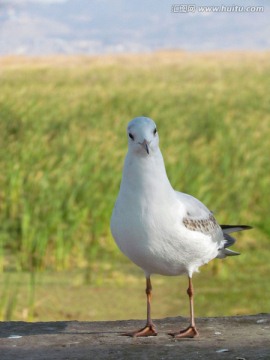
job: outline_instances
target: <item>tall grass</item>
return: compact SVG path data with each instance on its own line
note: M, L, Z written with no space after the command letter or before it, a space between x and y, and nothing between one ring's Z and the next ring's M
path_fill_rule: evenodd
M116 253L109 229L110 216L120 183L122 163L126 149L125 125L130 119L139 115L150 116L157 122L169 178L177 190L190 193L204 201L222 223L247 223L257 227L257 234L264 234L265 240L270 238L269 201L270 171L270 101L269 94L270 72L270 53L246 54L207 54L161 53L149 55L92 58L17 59L0 59L0 66L0 143L0 263L2 268L34 271L43 268L60 270L77 267L90 268L96 258Z

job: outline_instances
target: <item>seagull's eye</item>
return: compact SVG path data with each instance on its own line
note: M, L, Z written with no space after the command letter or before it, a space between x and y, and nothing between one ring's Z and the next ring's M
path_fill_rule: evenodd
M157 132L157 128L155 128L153 132L153 133L155 136Z
M134 136L130 133L128 134L130 138L130 139L134 140Z

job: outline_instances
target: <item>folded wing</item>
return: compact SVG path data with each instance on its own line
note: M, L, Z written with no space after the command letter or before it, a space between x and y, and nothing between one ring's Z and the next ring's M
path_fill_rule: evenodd
M188 230L196 231L200 232L205 235L210 235L213 241L217 242L220 246L219 251L217 258L223 258L227 256L231 256L240 255L240 253L233 251L227 248L234 244L236 240L229 234L235 232L252 229L252 226L242 225L219 225L212 213L206 206L197 199L189 195L184 193L176 192L178 197L182 204L184 204L186 210L186 214L183 219L183 223Z

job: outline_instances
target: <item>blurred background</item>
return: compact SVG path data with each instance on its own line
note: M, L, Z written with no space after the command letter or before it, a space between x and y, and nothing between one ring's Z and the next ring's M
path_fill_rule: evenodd
M270 51L270 4L266 1L186 1L182 4L166 0L156 1L92 0L8 0L0 3L0 306L0 320L107 320L145 317L144 273L125 258L114 244L109 227L111 213L119 188L122 167L127 146L125 128L129 120L140 115L152 117L158 125L161 145L169 178L177 190L189 193L203 201L214 213L220 223L242 223L254 226L254 230L238 234L234 250L241 251L241 256L224 260L214 260L194 276L196 316L215 316L269 312L270 230L269 208L270 188ZM188 314L187 281L184 277L170 277L153 276L153 318Z

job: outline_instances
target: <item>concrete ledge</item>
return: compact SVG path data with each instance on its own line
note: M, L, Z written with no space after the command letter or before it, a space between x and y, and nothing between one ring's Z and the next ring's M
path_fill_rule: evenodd
M175 340L166 334L170 331L176 331L187 326L189 321L185 318L167 318L154 321L159 331L158 337L142 338L132 338L121 336L122 332L136 329L144 326L144 321L137 320L105 322L78 322L74 321L62 322L31 323L19 322L0 322L0 360L7 360L33 360L48 359L52 360L73 359L79 360L94 359L183 359L191 360L196 359L230 359L247 360L270 359L270 314L260 314L249 316L226 317L212 318L197 318L197 326L200 334L199 338Z

